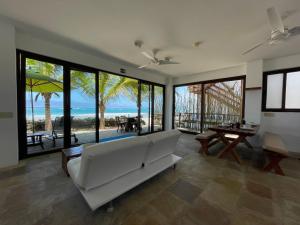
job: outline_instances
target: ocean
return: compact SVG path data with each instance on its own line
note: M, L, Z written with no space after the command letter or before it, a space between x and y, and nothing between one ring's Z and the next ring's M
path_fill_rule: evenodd
M113 118L116 116L137 116L138 112L137 108L107 108L105 112L105 118ZM73 116L76 118L88 118L95 117L95 112L96 112L95 108L72 108L71 111L71 116ZM35 107L34 110L34 116L35 120L40 119L44 119L45 115L45 111L44 107ZM51 117L53 118L64 115L63 114L63 108L57 108L53 107L52 109L51 107ZM27 119L31 120L32 118L32 111L31 107L26 107L26 115ZM141 114L145 117L148 113L149 108L143 107L141 110Z

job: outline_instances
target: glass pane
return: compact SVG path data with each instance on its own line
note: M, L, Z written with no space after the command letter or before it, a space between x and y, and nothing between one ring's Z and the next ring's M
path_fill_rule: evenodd
M242 80L232 80L234 81L229 81L213 83L209 83L204 85L205 100L204 119L204 126L203 130L207 130L210 127L222 124L233 123L239 122L242 120L243 104L243 85Z
M175 128L183 128L195 131L201 131L201 101L202 85L200 84L196 84L198 85L193 85L177 87L175 89L175 113L174 124Z
M152 97L151 89L152 91L152 85L143 83L141 85L141 131L139 132L143 133L147 133L151 132L151 126L152 120L151 122L152 109L151 104L152 106L152 100L151 95Z
M102 142L109 141L137 135L138 129L138 80L103 72L99 73L99 100L100 136L100 141Z
M294 73L289 73L287 74L286 89L286 97L285 108L290 109L299 109L300 107L300 72L292 72Z
M95 78L95 74L93 73L84 72L75 70L71 70L71 107L71 144L96 143L96 111Z
M64 146L64 142L63 138L64 136L63 103L63 66L27 58L26 61L26 111L27 133L27 153L29 154L61 148Z
M163 92L163 87L158 86L154 86L154 121L154 131L161 131L163 128Z
M267 91L266 104L266 108L273 109L281 108L282 106L282 97L283 79L283 74L277 74L273 75L269 75L267 78Z

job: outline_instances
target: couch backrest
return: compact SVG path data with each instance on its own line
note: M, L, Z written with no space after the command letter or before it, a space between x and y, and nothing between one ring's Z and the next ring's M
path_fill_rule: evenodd
M123 139L110 142L101 143L89 146L88 146L83 150L81 160L81 164L77 182L80 187L86 190L102 185L111 181L119 177L142 167L144 158L150 142L146 137L133 137L131 138Z
M152 134L146 136L149 140L151 142L144 161L145 161L145 165L146 165L155 161L167 155L171 154L175 151L178 140L181 134L181 132L177 130L172 130L168 131L160 132Z

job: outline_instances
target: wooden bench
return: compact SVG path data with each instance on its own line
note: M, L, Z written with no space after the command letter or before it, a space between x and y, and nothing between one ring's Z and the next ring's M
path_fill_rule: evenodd
M201 149L200 147L199 152L204 154L207 155L209 154L208 148L218 143L219 142L217 133L213 131L207 131L207 132L196 135L196 137L195 139L200 142L201 146Z
M267 132L264 134L263 141L263 149L267 154L269 161L265 167L262 169L265 171L272 171L274 168L275 173L279 175L283 175L284 177L284 173L281 168L279 164L281 160L289 156L289 152L284 143L281 137L277 134Z

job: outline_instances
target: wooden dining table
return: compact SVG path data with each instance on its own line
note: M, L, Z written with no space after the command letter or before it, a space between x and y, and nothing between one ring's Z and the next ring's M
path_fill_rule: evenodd
M247 147L252 148L253 148L246 138L249 137L254 136L258 132L259 126L257 125L252 125L251 127L243 128L233 128L226 126L218 126L209 128L209 130L216 132L218 136L220 141L222 141L225 145L225 146L220 152L218 155L219 158L223 158L225 156L229 154L231 154L236 161L240 164L241 164L241 160L239 156L236 151L236 146L241 143L244 143ZM232 135L236 135L236 138L231 138L230 135L228 139L228 134Z

